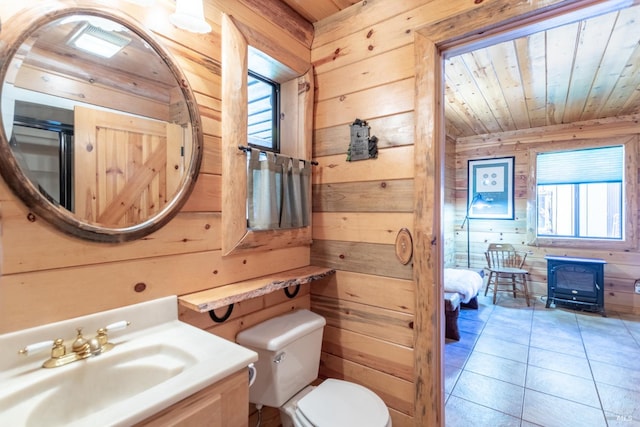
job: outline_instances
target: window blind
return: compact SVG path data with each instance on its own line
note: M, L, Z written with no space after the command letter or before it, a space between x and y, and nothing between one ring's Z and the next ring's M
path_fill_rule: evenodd
M624 170L624 150L623 146L607 147L569 151L538 153L537 158L537 174L536 179L537 185L548 185L613 182L622 182Z

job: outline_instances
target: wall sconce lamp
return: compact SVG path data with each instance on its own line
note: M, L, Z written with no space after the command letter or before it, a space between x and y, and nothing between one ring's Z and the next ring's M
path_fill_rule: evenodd
M467 268L471 268L470 265L470 229L469 231L470 219L469 214L472 208L475 207L481 208L489 205L488 201L485 201L481 193L476 193L467 207L465 217L460 229L464 229L465 223L467 223L467 242Z
M195 33L206 33L211 32L212 28L206 21L204 17L204 9L202 0L176 0L176 12L170 16L170 22L177 27Z

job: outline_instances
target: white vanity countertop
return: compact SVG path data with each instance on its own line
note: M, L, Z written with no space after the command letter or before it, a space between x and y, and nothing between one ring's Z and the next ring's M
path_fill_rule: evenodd
M158 358L180 365L173 376L121 400L93 408L88 416L59 422L65 426L129 425L143 420L167 407L224 378L246 367L258 359L255 352L178 320L177 298L172 296L12 333L0 335L0 382L3 386L0 392L0 425L24 425L33 415L34 410L46 405L58 387L64 400L73 400L75 388L64 388L71 378L82 377L84 370L95 372L112 369L114 365L134 367L138 364L142 367L138 373L157 362ZM50 355L50 349L26 356L18 354L19 350L30 344L63 337L68 349L75 338L77 328L82 326L84 338L92 338L98 329L123 320L132 323L125 329L111 332L108 340L116 346L106 353L57 368L45 369L40 366ZM128 386L122 383L122 390Z

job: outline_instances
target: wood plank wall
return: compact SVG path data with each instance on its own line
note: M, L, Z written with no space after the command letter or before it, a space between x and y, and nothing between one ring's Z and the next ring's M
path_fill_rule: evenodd
M472 8L473 2L416 1L369 1L359 3L335 16L317 23L312 52L317 81L315 128L313 155L320 165L313 178L313 227L312 264L330 266L338 270L336 276L312 286L311 308L328 319L323 346L321 374L330 377L344 378L367 386L380 395L389 406L394 426L414 425L414 380L413 327L415 299L411 265L403 266L395 257L394 244L397 233L401 228L413 229L414 106L415 90L414 29ZM371 127L371 135L378 137L379 154L377 159L348 163L345 155L349 142L349 125L357 118L366 120ZM454 213L454 179L448 176L445 197L451 201L447 211ZM453 168L456 159L452 140L447 146L447 168ZM447 241L453 242L455 237L452 226L448 226ZM455 256L452 248L444 258L453 264Z
M310 259L309 247L290 248L240 256L221 257L221 150L221 80L220 23L222 12L232 15L240 23L260 37L264 44L263 49L295 69L309 65L312 26L277 3L272 7L266 7L263 1L258 9L252 0L205 0L205 13L214 30L204 36L173 28L168 19L176 4L170 0L158 0L152 9L145 9L125 1L69 1L72 6L90 5L127 13L149 28L168 49L186 74L196 96L204 130L204 158L196 189L181 212L164 228L141 240L115 245L86 242L64 235L37 218L31 222L28 209L0 181L0 205L2 228L0 243L2 249L0 287L0 333L7 332L174 294L179 295L307 265ZM309 307L309 287L295 299L290 301L280 293L239 304L228 322L215 332L232 340L239 329L300 306ZM22 9L46 5L38 0L27 0L22 2L1 2L0 17L3 25L9 25L12 16ZM182 310L180 317L205 329L215 326L207 315L198 315ZM139 283L147 285L143 293L134 292L134 286Z
M143 240L114 246L80 241L62 234L37 220L33 223L27 219L28 210L0 182L0 207L2 215L0 298L0 333L173 294L182 294L305 265L311 262L338 268L336 276L306 289L296 300L285 300L280 293L238 304L229 323L215 327L207 316L181 311L183 320L231 338L242 328L296 307L310 307L328 318L323 348L321 374L363 383L381 395L390 408L394 426L413 426L414 391L413 316L415 298L410 266L400 265L392 247L399 228L413 228L414 65L413 30L483 6L467 0L367 0L317 24L314 32L275 7L269 8L254 0L205 0L205 12L214 29L209 35L193 35L174 28L167 22L173 1L159 0L152 13L124 1L93 1L131 13L156 33L178 60L196 93L205 134L205 157L197 188L183 211L164 228ZM314 156L320 163L313 177L314 228L312 252L305 248L284 249L256 255L222 258L220 252L220 112L220 11L233 15L241 23L265 36L263 50L279 50L294 70L310 47L317 81L314 146ZM349 124L358 118L368 121L379 140L379 159L347 163L345 154L349 140ZM1 3L0 18L4 24L21 8L37 5L38 0ZM446 184L449 191L455 186L456 223L460 225L460 173L463 154L457 151L455 184ZM134 293L133 286L140 281L148 286L144 293ZM625 256L628 271L633 254ZM457 235L455 252L460 254Z
M467 159L515 156L515 219L498 221L484 220L472 220L470 227L471 267L485 267L484 252L489 243L512 243L520 250L530 251L525 264L530 272L530 282L536 297L547 296L547 268L544 256L550 254L602 258L607 261L605 268L605 309L640 314L640 295L634 293L634 282L640 275L640 267L637 262L639 252L636 232L634 250L615 250L593 249L587 243L582 247L567 248L535 246L527 245L526 227L527 191L530 159L528 150L535 147L545 149L578 140L585 140L594 146L604 146L620 136L633 138L634 142L627 145L632 152L627 154L638 159L640 154L637 135L637 116L629 116L616 119L598 120L483 136L462 138L457 141L455 178L456 224L460 224L465 217L467 190ZM462 231L454 228L457 266L466 266L466 231ZM637 211L632 214L640 217ZM636 171L633 176L640 176Z
M413 350L405 329L416 300L410 296L400 306L394 299L416 287L410 274L393 257L393 238L401 226L411 228L413 209L404 196L412 193L413 177L402 173L414 166L411 148L415 141L413 132L415 91L414 30L427 27L434 40L444 41L473 31L474 26L490 26L504 19L512 19L558 2L495 2L402 0L369 0L357 4L316 24L312 55L317 84L314 148L314 156L321 164L313 182L314 223L313 228L312 263L335 267L339 272L322 286L312 286L311 307L329 318L329 331L323 344L321 374L345 378L367 385L381 395L390 408L394 426L422 425L421 420L430 420L432 425L442 422L436 400L421 396L421 402L411 402L414 396L405 392L411 387L420 395L416 379L402 375L408 366L398 366L399 356L387 356L389 348L397 348L408 359ZM453 214L443 220L445 245L443 261L447 265L455 264L458 251L459 201L459 176L445 175L443 214ZM349 124L357 118L369 121L371 134L379 137L379 159L347 163L345 156L349 140ZM453 141L445 146L445 166L450 173L459 169ZM367 357L359 357L358 348L366 348ZM437 383L436 379L421 378L432 386ZM431 183L436 177L429 176L425 179Z

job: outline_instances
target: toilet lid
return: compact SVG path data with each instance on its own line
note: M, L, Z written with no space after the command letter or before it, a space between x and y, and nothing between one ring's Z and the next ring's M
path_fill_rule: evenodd
M388 424L389 412L382 399L370 390L357 384L333 379L327 379L304 397L297 402L298 409L305 418L315 426L322 427L328 426L335 427L351 427L355 426L384 427Z

